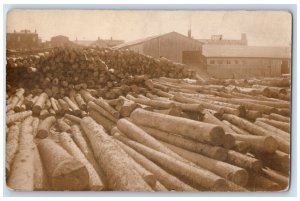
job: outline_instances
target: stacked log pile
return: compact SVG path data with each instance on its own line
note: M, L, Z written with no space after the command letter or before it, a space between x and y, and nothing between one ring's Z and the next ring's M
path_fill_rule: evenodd
M108 49L56 49L51 52L22 58L8 58L8 64L6 122L7 131L6 146L6 172L7 184L11 189L28 191L34 190L153 191L277 191L287 189L289 184L290 144L290 78L266 78L246 80L222 80L210 79L200 81L191 79L182 67L168 61L155 59L128 51L115 51Z

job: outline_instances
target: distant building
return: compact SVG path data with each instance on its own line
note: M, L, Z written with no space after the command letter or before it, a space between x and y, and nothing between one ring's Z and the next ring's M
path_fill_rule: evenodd
M149 37L129 42L123 43L112 48L117 49L128 49L142 54L151 56L157 58L164 57L175 62L188 64L193 65L200 65L201 61L202 47L203 43L190 37L180 34L176 32L171 32L165 34Z
M6 38L6 43L7 49L20 50L30 50L38 48L40 43L40 40L36 31L34 32L24 29L26 30L22 30L19 32L14 31L13 33L7 33Z
M291 59L291 47L271 47L253 46L249 46L217 45L203 45L203 55L206 59L206 66L208 74L212 75L219 78L245 78L249 77L272 76L278 76L286 73L290 73Z
M51 47L59 47L68 46L72 45L72 43L67 36L59 35L57 36L51 37L50 43L47 44Z
M125 42L122 40L114 40L111 38L110 40L104 39L100 39L100 37L97 37L99 38L95 41L91 40L76 40L72 42L80 46L89 47L87 46L95 47L106 48L111 47L122 44L123 43Z
M248 36L244 33L241 34L241 39L237 40L227 39L223 39L223 35L213 35L212 34L211 39L199 39L197 40L205 44L210 45L244 45L244 46L248 45L247 37Z

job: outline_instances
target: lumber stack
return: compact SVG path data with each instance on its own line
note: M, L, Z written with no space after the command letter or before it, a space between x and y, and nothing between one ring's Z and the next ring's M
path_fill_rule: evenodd
M159 60L129 51L105 49L80 49L56 48L46 53L8 58L7 70L6 123L7 132L6 145L6 180L9 187L16 190L82 190L105 191L275 191L287 189L290 175L290 96L290 81L287 77L251 79L247 80L231 79L222 80L210 78L203 81L191 79L182 66L163 59Z

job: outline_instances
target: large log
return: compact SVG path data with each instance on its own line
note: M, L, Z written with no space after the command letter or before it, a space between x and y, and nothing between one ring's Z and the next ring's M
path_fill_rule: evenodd
M32 115L32 111L23 111L25 112L16 113L12 114L8 116L7 115L6 122L6 123L8 126L13 124L19 121L21 121L28 117Z
M51 116L47 118L40 122L40 124L39 124L36 137L43 139L44 138L48 137L49 133L49 132L51 128L54 124L56 122L56 118L53 116Z
M68 151L68 153L72 155L72 156L83 164L86 168L88 172L89 176L89 189L94 191L98 191L103 189L104 187L103 183L97 172L92 165L81 151L76 145L70 136L70 135L65 132L61 132L59 137L60 141L61 144L64 149Z
M183 137L176 135L170 134L166 132L153 128L142 126L141 127L142 129L155 138L182 148L201 154L217 160L223 161L226 160L227 156L227 152L224 148L207 144L202 143L195 141L183 138Z
M193 183L193 182L198 184L204 187L214 191L227 191L227 186L225 180L218 176L206 170L199 167L199 168L189 165L168 155L147 147L141 144L128 139L128 138L120 136L119 139L124 143L134 149L162 167L169 171L178 176L186 179Z
M18 149L19 144L20 126L18 125L11 125L13 126L9 127L9 131L7 132L6 141L6 153L5 151L6 157L6 164L5 166L6 170L6 174L8 175L10 174L11 166L13 162L15 155Z
M178 154L183 157L193 162L199 166L212 172L226 179L230 180L239 185L243 186L247 184L248 178L248 174L246 170L230 164L220 161L209 158L199 154L197 154L175 146L170 144L164 143L164 145L165 145Z
M47 101L48 97L49 96L45 93L41 93L39 97L32 107L32 112L35 114L39 114L40 112L44 107Z
M64 149L52 140L48 139L42 139L38 145L38 148L41 156L42 162L45 168L47 176L48 176L49 180L50 189L53 190L85 190L88 188L89 180L89 175L87 170L85 166L81 162L77 160L73 157Z
M187 184L186 184L174 176L170 174L161 168L141 154L137 152L133 149L126 145L120 141L119 140L119 145L124 149L127 154L149 171L155 174L160 182L170 190L181 191L195 191L197 190L193 188ZM113 136L117 138L118 138L118 135Z
M15 190L24 191L33 191L34 189L34 145L32 132L33 130L31 125L32 121L32 117L28 117L22 122L21 127L19 139L18 151L14 157L14 161L11 168L10 175L7 182L7 185L11 188Z
M137 171L133 169L129 162L128 156L108 134L104 131L103 127L98 124L90 117L84 117L81 121L81 126L87 135L88 138L91 143L95 157L97 160L103 171L109 180L108 181L108 190L131 191L152 191L152 190L138 173Z
M133 121L138 124L141 125L159 129L168 132L178 134L199 141L204 141L209 142L216 145L219 145L223 143L224 136L224 132L221 127L210 124L195 121L179 117L170 116L170 115L159 114L152 112L147 111L140 109L136 109L130 116Z

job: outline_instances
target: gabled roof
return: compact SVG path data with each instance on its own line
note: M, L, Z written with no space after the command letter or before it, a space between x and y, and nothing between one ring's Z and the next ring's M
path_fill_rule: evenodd
M164 36L170 34L176 34L186 38L189 40L194 40L192 41L198 42L202 44L203 44L203 43L194 39L173 31L174 32L171 32L163 34L152 36L136 40L123 43L114 47L113 48L113 49L117 49L131 46L143 43L150 40Z
M253 58L291 58L291 48L289 47L276 47L256 46L252 46L232 45L203 45L202 50L202 54L206 57L232 57Z

